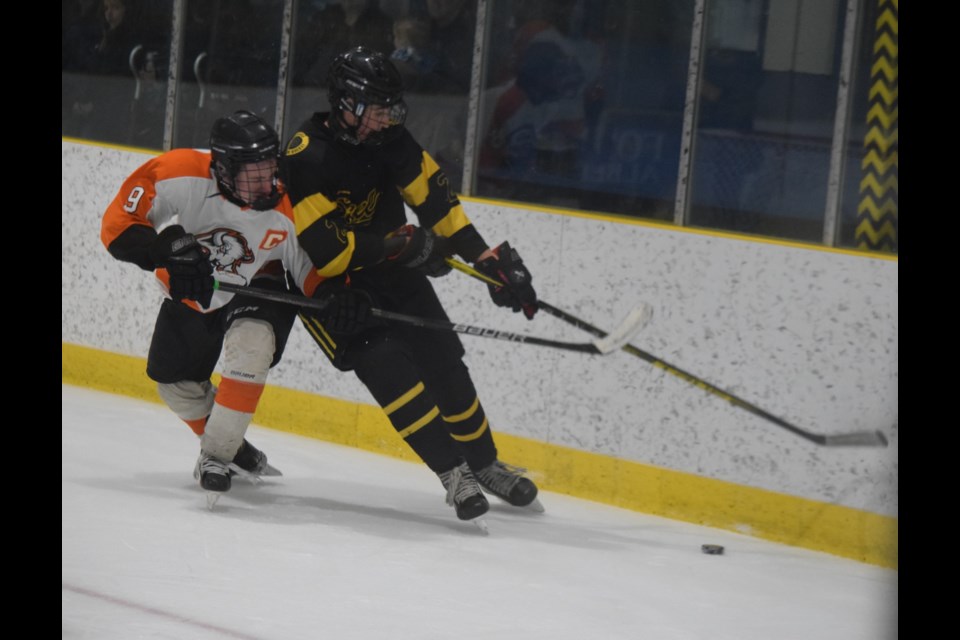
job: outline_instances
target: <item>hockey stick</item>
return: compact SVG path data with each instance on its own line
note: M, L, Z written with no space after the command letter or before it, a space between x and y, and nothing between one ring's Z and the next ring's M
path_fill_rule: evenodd
M631 337L646 325L651 315L651 308L647 305L642 305L632 310L618 327L609 334L605 334L592 342L578 343L560 341L495 329L486 328L388 311L372 307L370 311L371 316L396 323L435 330L448 331L469 335L593 354L606 355L618 350L629 341ZM326 309L328 302L293 294L237 285L215 280L215 289L227 292L296 306L322 310Z
M705 391L725 400L733 405L771 422L789 431L818 445L831 447L850 446L869 446L886 447L889 443L881 431L868 431L852 432L830 435L814 433L796 426L690 373L630 344L624 344L621 349ZM591 334L601 337L607 335L604 331L542 300L538 300L539 307L549 314ZM495 285L502 284L467 265L448 257L447 262L452 267L482 281Z

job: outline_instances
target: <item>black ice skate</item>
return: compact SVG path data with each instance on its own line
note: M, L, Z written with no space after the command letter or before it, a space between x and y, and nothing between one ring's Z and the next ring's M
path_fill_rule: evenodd
M261 451L244 439L239 449L228 467L231 473L238 473L255 481L262 476L281 476L282 472L267 462L267 456Z
M231 477L227 464L205 452L201 451L194 470L194 478L198 480L201 487L207 491L207 507L212 510L220 495L231 488Z
M529 479L524 477L525 469L506 464L496 459L492 464L476 472L476 477L483 490L515 507L525 507L538 512L543 512L544 508L537 498L538 490L535 484Z
M468 465L464 461L451 470L438 474L443 485L447 490L446 500L449 505L454 506L458 519L473 521L484 533L488 532L485 522L480 517L488 511L489 505Z

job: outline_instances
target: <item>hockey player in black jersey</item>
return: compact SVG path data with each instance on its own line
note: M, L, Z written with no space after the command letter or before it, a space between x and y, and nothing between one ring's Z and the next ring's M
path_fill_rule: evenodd
M331 301L325 313L304 309L301 316L310 334L337 368L356 372L405 441L440 478L459 519L471 520L487 512L489 504L481 489L513 505L539 507L536 485L518 468L499 462L492 431L465 364L463 346L455 333L373 322L369 316L370 306L443 320L448 319L427 276L439 277L451 271L444 257L457 254L503 284L489 287L494 302L532 318L538 309L530 274L515 249L505 242L491 250L467 216L444 173L404 127L406 113L401 76L385 55L362 46L340 54L332 64L328 79L330 111L315 113L289 140L286 151L289 188L299 239L322 277L331 278L314 293ZM404 203L417 215L419 226L407 225Z

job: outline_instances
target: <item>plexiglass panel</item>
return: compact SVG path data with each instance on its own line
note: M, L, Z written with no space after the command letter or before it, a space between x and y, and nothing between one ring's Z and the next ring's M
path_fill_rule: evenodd
M693 0L636 3L624 0L535 2L517 1L495 2L487 62L488 72L482 97L481 140L477 191L478 195L671 220L677 181L684 98L690 45Z
M337 54L355 46L366 46L387 54L404 77L408 107L407 128L450 177L452 186L459 190L463 171L468 99L471 76L474 35L476 28L476 0L428 0L417 2L379 2L367 0L344 0L339 3L302 2L297 5L291 84L287 102L285 137L289 137L301 123L315 112L329 111L326 83L330 63Z
M240 109L252 111L270 123L275 121L278 87L283 10L283 0L187 0L185 7L183 43L173 147L207 147L210 129L215 119Z
M172 147L206 147L213 120L241 108L275 123L278 104L284 104L282 139L287 139L312 112L329 110L325 76L335 54L362 44L387 53L406 79L409 129L441 165L458 191L485 197L682 223L694 226L881 251L898 251L898 3L894 0L668 0L486 0L483 42L477 42L478 0L293 0L291 37L283 49L285 0L79 1L62 3L62 135L159 150L164 146L174 7L181 7L181 47L173 114ZM841 66L852 50L851 81L841 94ZM697 6L704 6L702 30L694 30ZM691 130L690 153L682 153L685 126ZM685 104L690 78L698 79L690 104ZM479 85L479 100L470 108L470 86ZM847 15L856 15L856 28L843 29ZM475 144L467 150L468 132L476 131ZM689 180L678 189L681 165ZM832 141L836 130L844 131L841 145Z
M62 18L62 135L133 146L158 149L162 146L171 30L172 0L143 3L126 0L105 0L101 2L64 2Z
M690 223L713 228L820 242L823 232L833 127L836 111L843 13L840 0L707 0L705 50L694 145Z

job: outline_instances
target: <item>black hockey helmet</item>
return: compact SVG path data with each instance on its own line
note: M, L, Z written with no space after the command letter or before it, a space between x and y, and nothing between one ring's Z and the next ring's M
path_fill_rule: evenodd
M330 125L337 138L352 144L361 144L358 135L359 121L368 106L389 106L389 126L362 139L362 144L377 146L399 134L406 119L407 107L403 100L404 85L399 71L383 53L361 46L346 51L338 55L331 65L327 79L331 109ZM344 113L351 113L357 118L357 124L349 125L344 119Z
M283 195L280 173L280 145L277 132L258 116L248 111L240 110L229 116L219 118L213 123L209 145L212 156L212 171L222 193L227 199L241 207L248 206L256 210L265 210L276 207ZM244 165L272 159L276 161L271 170L272 175L263 177L271 179L272 189L269 194L249 201L241 195L242 187L237 185L237 176Z

